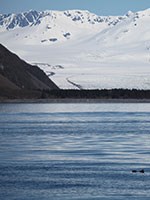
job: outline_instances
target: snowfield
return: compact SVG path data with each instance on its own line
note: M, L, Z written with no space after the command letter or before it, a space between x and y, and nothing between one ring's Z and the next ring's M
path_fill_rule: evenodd
M0 42L12 51L18 54L23 59L30 63L35 64L45 71L50 78L61 88L76 89L97 89L126 88L130 89L134 88L139 89L150 89L150 9L135 13L129 12L123 16L98 16L87 11L76 10L64 11L45 11L43 12L31 11L19 14L0 15Z

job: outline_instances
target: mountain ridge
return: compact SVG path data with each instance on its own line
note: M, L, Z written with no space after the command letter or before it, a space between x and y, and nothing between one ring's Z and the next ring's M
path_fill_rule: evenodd
M16 14L12 13L8 14L0 14L0 24L1 28L3 26L7 29L9 30L15 28L18 24L18 27L25 27L29 25L36 25L41 22L40 21L41 18L48 17L48 16L54 18L59 15L64 15L72 19L72 21L81 21L81 23L83 18L86 13L89 24L90 23L99 23L103 22L103 20L109 21L110 17L111 16L103 16L99 16L93 13L91 13L87 10L67 10L63 11L51 10L39 11L33 10L29 10L31 11L28 11ZM116 16L112 16L111 17L115 18L119 18ZM93 20L89 19L93 17Z
M66 10L62 11L56 10L49 10L41 11L31 10L23 12L18 13L0 14L0 25L1 29L3 27L7 29L8 30L13 29L17 27L23 27L35 25L39 24L41 19L48 16L54 18L59 15L63 16L64 15L72 19L72 21L80 21L83 23L82 19L84 19L85 15L89 21L88 22L93 24L96 23L101 23L104 21L109 23L109 25L111 24L115 25L116 24L121 20L125 19L131 16L142 14L146 14L147 11L149 15L150 9L150 8L147 9L142 11L136 12L128 11L126 14L122 15L114 15L116 16L110 15L106 16L101 15L97 15L87 10L81 10L77 9L71 10Z

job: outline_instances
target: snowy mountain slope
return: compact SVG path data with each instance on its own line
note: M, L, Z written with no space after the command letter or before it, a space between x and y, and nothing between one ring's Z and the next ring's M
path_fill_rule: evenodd
M64 88L79 88L77 89L87 88L91 89L96 88L127 88L150 89L150 13L150 9L149 9L135 13L129 12L124 16L101 17L93 14L87 11L76 10L68 11L47 11L41 12L31 11L16 15L0 15L0 42L18 54L30 63L35 63L43 69L59 87Z
M120 17L100 17L87 11L72 10L70 11L42 11L44 12L31 11L19 14L0 15L0 24L1 32L6 33L6 30L11 31L11 35L14 36L16 41L20 42L22 40L27 43L31 44L53 44L54 42L58 42L65 41L69 39L76 38L76 36L80 37L80 35L86 32L88 34L99 31L110 26L112 26L120 22L123 19Z

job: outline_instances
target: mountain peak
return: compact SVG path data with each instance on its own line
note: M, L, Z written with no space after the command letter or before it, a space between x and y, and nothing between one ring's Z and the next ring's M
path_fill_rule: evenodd
M126 15L128 17L132 16L133 15L135 14L131 11L128 11Z

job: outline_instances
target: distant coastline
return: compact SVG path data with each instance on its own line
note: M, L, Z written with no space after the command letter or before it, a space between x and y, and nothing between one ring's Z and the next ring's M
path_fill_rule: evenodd
M68 98L64 99L4 99L0 99L0 104L3 103L150 103L150 99L73 99Z

